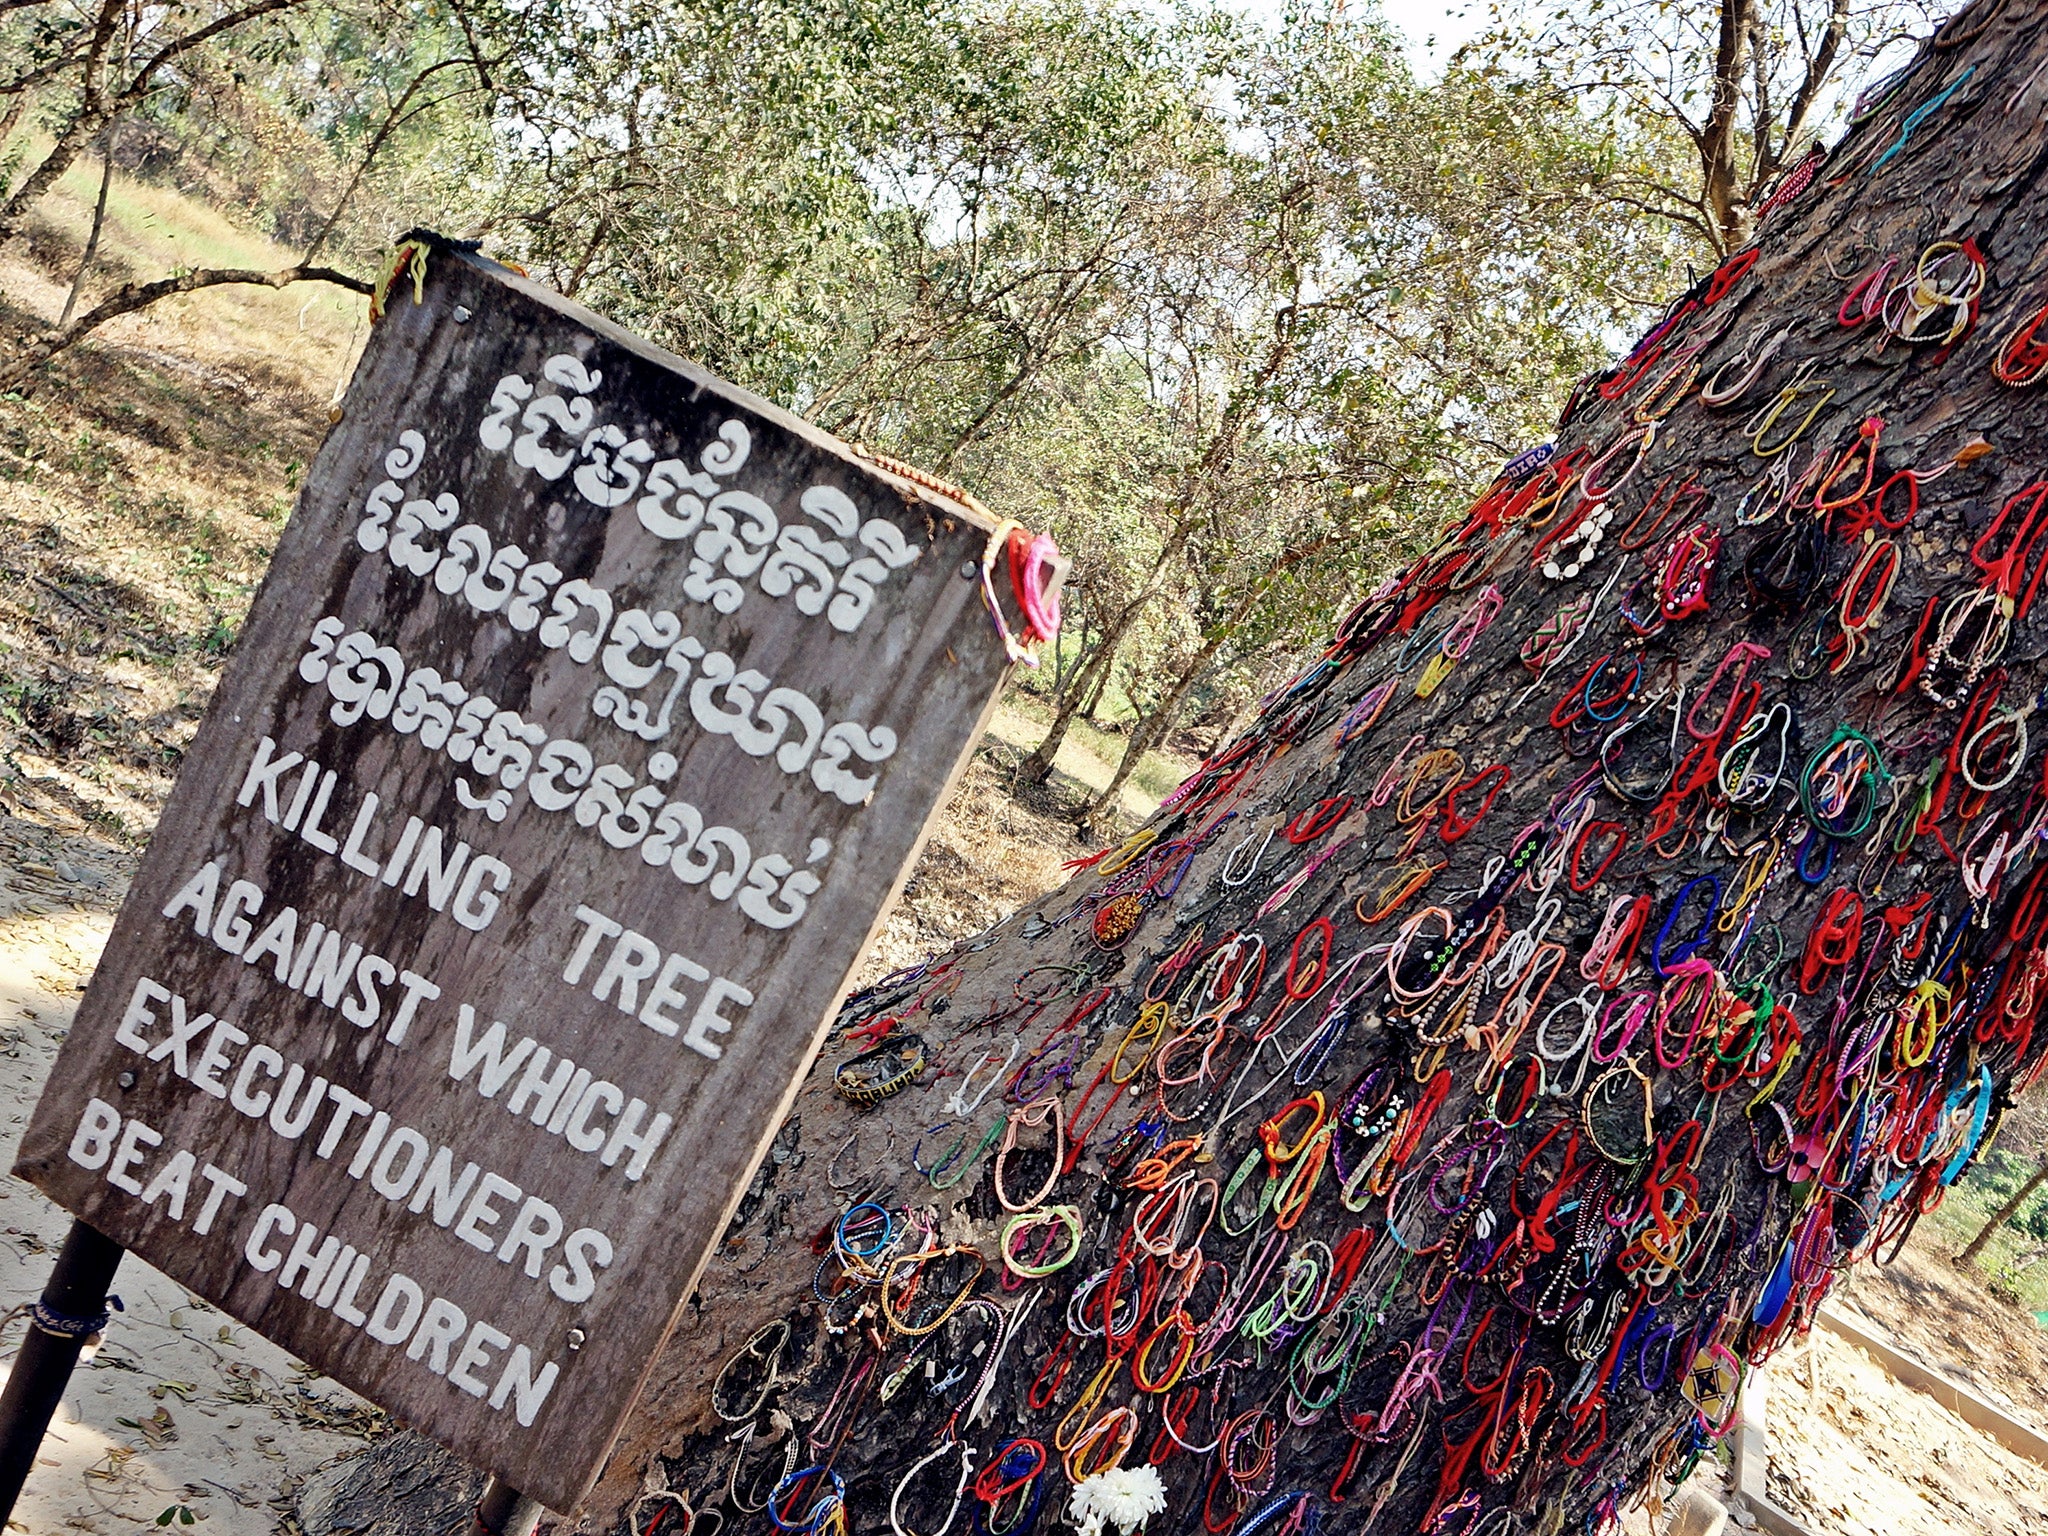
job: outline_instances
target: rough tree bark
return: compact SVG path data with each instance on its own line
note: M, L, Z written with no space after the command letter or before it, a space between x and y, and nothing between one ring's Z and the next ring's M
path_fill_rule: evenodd
M2000 384L1992 358L2047 298L2048 0L1989 0L1957 47L1932 48L1801 188L1782 188L1757 219L1757 243L1699 285L1630 359L1577 392L1548 461L1504 476L1420 563L1361 605L1328 648L1132 840L1012 921L854 999L695 1293L580 1530L675 1534L687 1508L758 1533L772 1492L784 1525L919 1535L1050 1530L1080 1473L1156 1463L1167 1497L1148 1533L1556 1533L1669 1485L1721 1427L1735 1373L1805 1326L1840 1266L1902 1240L2048 1052L2032 1010L2048 966L2048 864L2038 865L2043 755L2022 713L2047 678L2033 587L2048 562L2048 393ZM1911 281L1872 319L1844 297L1861 274L1969 237L1989 268L1969 334L1909 345L1885 324L1936 336L1970 307L1915 316ZM928 1065L912 1086L867 1106L835 1092L836 1071L884 1037L919 1036ZM1028 1269L1076 1252L1046 1278L1005 1274L1004 1238ZM1949 292L1971 275L1959 256L1928 276ZM1997 449L1931 477L1980 433ZM1785 339L1740 392L1743 364Z

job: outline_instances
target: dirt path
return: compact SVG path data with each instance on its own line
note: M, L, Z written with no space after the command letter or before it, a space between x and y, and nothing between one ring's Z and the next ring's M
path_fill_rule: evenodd
M358 1453L392 1427L384 1416L137 1261L128 1260L114 1286L124 1303L94 1360L76 1373L9 1529L47 1536L79 1531L107 1536L152 1528L166 1510L187 1507L199 1526L233 1536L277 1531L294 1485L314 1469ZM54 906L49 895L23 895L23 872L10 871L0 924L0 1154L8 1162L111 924L104 911L24 911L21 901ZM69 1219L28 1185L6 1178L0 1184L0 1298L8 1307L33 1299L46 1278ZM23 1326L17 1319L3 1331L9 1359Z
M1870 1319L1903 1348L2037 1428L2048 1433L2048 1334L2021 1307L1992 1293L1975 1271L1959 1270L1931 1240L1923 1246L1909 1247L1891 1267L1863 1267L1846 1278L1833 1299L1845 1309Z
M1953 1536L1966 1531L1995 1536L2039 1536L2048 1530L2048 1469L2007 1451L1925 1396L1896 1384L1869 1355L1820 1328L1807 1341L1789 1349L1769 1366L1770 1497L1804 1521L1815 1536Z

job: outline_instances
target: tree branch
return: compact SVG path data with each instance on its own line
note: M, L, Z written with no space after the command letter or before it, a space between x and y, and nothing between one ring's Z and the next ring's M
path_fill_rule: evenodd
M141 310L171 296L227 285L254 285L280 289L304 281L329 283L368 297L374 291L371 283L335 269L301 264L271 272L242 269L196 269L154 282L126 284L69 325L35 340L13 362L0 366L0 392L18 387L35 368L72 346L109 321Z
M146 61L119 94L118 101L124 105L146 94L157 71L174 58L254 19L304 4L307 0L258 0L253 4L220 17L188 34L167 43Z
M1789 160L1809 116L1833 69L1846 34L1850 13L1849 0L1833 0L1829 21L1817 49L1810 55L1805 73L1788 109L1777 161L1781 164ZM1759 191L1776 166L1760 166L1753 192Z
M438 62L419 71L407 86L372 138L330 214L302 254L301 263L310 262L330 237L375 158L390 135L407 115L407 109L413 97L430 77L442 70L457 65L470 65L484 78L483 61L465 57L456 57ZM441 100L453 99L445 95Z

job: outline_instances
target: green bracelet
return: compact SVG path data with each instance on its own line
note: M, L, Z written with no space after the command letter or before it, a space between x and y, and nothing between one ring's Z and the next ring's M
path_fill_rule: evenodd
M1047 1277L1063 1269L1076 1258L1082 1245L1082 1228L1078 1208L1072 1205L1056 1205L1017 1213L1003 1228L1000 1240L1000 1251L1004 1265L1012 1273L1027 1279ZM1055 1221L1065 1227L1069 1236L1069 1245L1066 1252L1053 1261L1045 1263L1024 1263L1012 1254L1014 1236L1020 1231L1032 1229Z

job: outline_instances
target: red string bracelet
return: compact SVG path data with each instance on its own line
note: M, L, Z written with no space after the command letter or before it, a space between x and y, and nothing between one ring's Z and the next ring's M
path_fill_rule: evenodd
M1897 265L1897 256L1887 256L1878 266L1852 286L1838 310L1837 324L1845 328L1853 328L1877 316L1881 309L1888 279Z
M1940 600L1940 593L1935 593L1928 597L1922 616L1906 651L1906 664L1891 691L1897 697L1909 692L1925 670L1929 658L1926 643L1927 634Z
M1291 947L1285 977L1285 995L1291 1001L1299 1001L1312 995L1322 984L1328 970L1334 936L1333 923L1329 917L1323 916L1306 925L1296 936ZM1313 966L1305 981L1298 975L1303 943L1312 934L1319 934L1321 943Z
M2001 344L1992 364L1992 372L2001 382L2015 388L2024 388L2039 383L2048 373L2048 345L2037 338L2043 323L2048 323L2048 304L2017 324Z
M1027 1394L1027 1401L1033 1409L1042 1411L1051 1405L1060 1389L1073 1362L1072 1346L1075 1338L1070 1331L1061 1334L1036 1375ZM981 1475L985 1479L995 1469L992 1463Z
M1861 894L1852 888L1840 888L1832 893L1809 931L1801 966L1800 987L1808 995L1815 993L1823 982L1827 972L1844 968L1852 964L1859 950L1863 915Z
M992 1506L1028 1484L1046 1465L1047 1454L1043 1445L1036 1440L1018 1439L1010 1442L1003 1450L1003 1454L989 1464L977 1475L973 1486L975 1497ZM1003 1468L1010 1463L1012 1455L1021 1451L1036 1458L1023 1473L1004 1480Z
M1495 764L1452 788L1446 795L1440 836L1447 843L1456 843L1474 831L1490 810L1511 779L1511 768L1505 764ZM1487 785L1491 781L1478 808L1468 817L1460 817L1456 810L1457 802L1462 795Z
M1283 835L1289 843L1298 845L1312 840L1331 828L1349 812L1355 802L1352 796L1329 797L1292 818L1283 830Z
M1721 534L1704 523L1683 531L1672 543L1658 586L1659 610L1665 620L1675 622L1707 610L1710 604L1710 588L1721 545Z
M1629 841L1629 830L1625 823L1606 821L1589 821L1580 830L1573 846L1568 873L1570 888L1577 893L1584 894L1599 884ZM1583 874L1581 866L1589 843L1596 834L1609 839L1605 853L1597 867L1589 874Z
M1753 246L1728 258L1713 274L1700 301L1701 309L1711 308L1720 302L1755 266L1761 255L1760 247Z
M1986 584L1999 595L2015 603L2014 619L2025 619L2048 561L2037 567L2030 581L2026 572L2036 544L2048 529L2048 520L2041 517L2044 504L2048 504L2048 479L2031 484L2014 493L1970 548L1971 562L1987 576ZM2006 537L2003 550L1995 554L1990 552L2006 528L2007 521L2024 500L2026 507L2017 529Z
M1898 471L1882 483L1875 494L1866 504L1871 518L1887 530L1894 532L1901 531L1913 521L1919 508L1919 492L1920 476L1911 469ZM1907 503L1905 513L1895 519L1885 515L1884 506L1889 492L1902 480L1906 486Z
M1414 1153L1434 1116L1449 1095L1453 1073L1447 1068L1440 1068L1432 1078L1410 1111L1407 1123L1389 1154L1389 1162L1396 1167L1403 1166Z
M1812 501L1815 510L1824 513L1844 508L1861 501L1868 490L1875 473L1878 448L1884 425L1882 418L1871 415L1861 424L1856 439L1843 451L1824 475ZM1834 494L1840 481L1860 467L1860 475L1855 489L1846 495L1838 496Z

